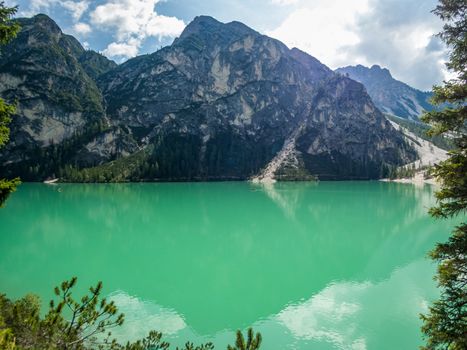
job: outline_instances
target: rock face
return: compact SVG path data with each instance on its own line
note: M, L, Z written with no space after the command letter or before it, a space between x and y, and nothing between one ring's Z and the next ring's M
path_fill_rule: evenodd
M415 152L375 107L362 84L333 72L314 58L296 49L290 50L281 42L260 34L238 22L223 24L210 17L197 17L171 45L149 55L139 56L118 66L95 53L84 51L76 40L61 33L53 21L41 15L22 22L23 30L0 60L0 93L5 99L20 95L18 113L12 135L13 142L1 156L2 170L12 175L20 169L22 176L50 177L52 169L62 176L88 181L137 180L208 180L262 178L301 178L313 175L323 179L379 178L388 168L415 160ZM34 172L33 155L27 160L13 155L26 143L39 153L50 152L51 142L46 140L52 132L55 153L67 155L56 164L34 175L21 164L26 163ZM69 111L70 103L52 98L59 91L66 91L79 102ZM93 134L76 136L73 132L97 122L98 127L93 128ZM44 47L58 42L61 49L50 58ZM42 34L40 44L33 34L46 26L51 27ZM78 173L79 169L99 165ZM40 120L40 128L32 128Z
M19 20L22 29L17 38L9 45L3 48L0 60L0 90L3 97L10 101L18 100L18 115L13 126L12 147L19 147L37 143L46 146L52 143L59 143L72 136L76 129L82 127L90 120L100 121L105 117L102 95L94 82L84 71L77 59L84 51L80 44L72 37L64 35L55 23L46 16L40 15L30 20Z
M356 66L349 66L337 69L336 72L349 77L352 79L362 83L366 88L375 105L383 112L406 119L417 120L424 111L430 111L434 108L428 101L433 94L429 92L424 92L411 87L408 85L393 78L389 70L376 65L369 68L359 65Z
M18 19L21 29L16 39L2 49L0 60L0 95L6 100L17 105L17 112L11 125L11 141L1 153L1 162L4 166L3 172L10 176L21 175L27 180L41 179L42 177L53 176L66 158L68 163L83 166L90 166L109 159L94 152L86 152L85 144L95 138L100 138L103 130L111 128L105 113L105 101L94 79L104 72L116 67L116 63L92 51L86 51L74 37L63 34L55 22L45 15L38 15L29 19Z

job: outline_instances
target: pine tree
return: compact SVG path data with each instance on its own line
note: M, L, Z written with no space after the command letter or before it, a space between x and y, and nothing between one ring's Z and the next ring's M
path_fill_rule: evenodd
M78 279L74 277L68 281L62 282L60 286L55 287L56 300L51 300L49 312L42 318L40 314L40 302L38 297L30 294L16 301L11 301L4 295L0 294L0 349L5 350L96 350L171 350L170 344L162 339L162 333L155 331L150 331L147 337L130 343L122 344L112 337L111 328L121 326L124 322L124 315L120 313L113 301L108 301L102 297L102 283L98 282L96 286L89 289L89 293L78 299L73 298L73 289L76 285ZM246 342L241 332L237 331L236 347L227 346L231 350L259 350L261 343L261 336L258 332L255 336L253 330L249 328ZM210 342L196 346L191 342L186 342L183 348L176 347L176 350L214 350L214 345Z
M466 131L467 105L467 0L441 0L433 12L445 22L443 29L440 36L450 49L449 61L446 66L458 76L444 83L444 85L435 87L432 102L439 105L447 102L450 106L440 111L435 111L425 114L423 120L431 124L430 135L448 135L453 139L456 148L449 153L449 158L435 167L433 173L441 182L441 189L435 194L439 204L430 210L431 216L443 218L465 215L467 207L467 135ZM435 350L439 349L454 350L467 349L467 225L465 222L455 228L448 242L437 245L431 253L431 257L439 263L438 270L436 278L441 289L441 296L430 308L428 314L420 316L424 323L422 329L427 341L424 350Z
M16 7L11 8L4 5L4 2L0 2L0 45L4 45L14 38L19 30L19 26L11 21L11 17L16 13L17 9ZM9 136L9 130L8 126L11 121L11 116L15 110L14 106L6 104L4 100L0 99L0 148L4 146L8 142ZM0 179L0 206L3 205L10 193L14 191L19 183L19 179L8 180L4 179Z
M233 347L229 345L226 350L256 350L260 348L262 340L261 334L257 332L255 336L252 328L249 328L247 332L247 338L246 342L241 331L237 331L236 338L236 343L234 347Z

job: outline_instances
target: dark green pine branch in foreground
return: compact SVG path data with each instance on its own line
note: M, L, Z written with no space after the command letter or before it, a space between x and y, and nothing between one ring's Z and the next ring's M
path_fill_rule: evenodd
M436 194L438 205L430 210L431 215L438 218L447 218L466 214L467 204L467 42L467 0L442 0L433 12L445 22L443 30L439 35L451 49L447 65L449 69L457 74L457 78L446 82L441 86L434 87L434 96L432 102L438 104L449 103L451 106L441 111L433 111L426 114L423 119L434 127L430 130L430 135L449 135L455 143L456 148L449 153L450 157L434 168L434 176L438 177L442 183L441 188ZM439 263L438 272L436 278L441 289L441 296L430 308L428 314L421 316L424 323L422 329L426 338L426 345L421 348L425 350L462 350L467 349L467 223L464 222L454 229L450 238L446 243L438 244L431 253L431 257Z
M229 345L226 350L255 350L259 349L262 341L262 338L260 333L255 334L254 336L253 330L250 328L247 333L247 338L246 342L241 331L237 331L236 338L236 342L235 347L233 347Z
M48 313L41 319L40 314L40 302L38 297L30 294L16 301L9 300L5 295L0 295L0 349L11 350L48 350L52 349L75 350L170 350L170 344L162 339L162 333L155 331L151 331L146 338L130 343L122 344L112 337L111 329L123 325L124 321L124 314L118 312L117 306L113 302L101 297L102 289L102 282L89 289L89 293L78 300L73 298L72 291L76 284L78 278L74 277L69 281L65 281L59 286L54 288L56 299L50 302ZM237 331L236 345L233 347L229 345L227 350L256 350L260 348L261 342L261 333L254 334L251 327L248 331L246 342L241 332ZM198 345L188 342L184 346L175 350L213 350L215 346L211 343Z
M16 7L10 8L4 6L4 2L0 2L0 45L4 45L15 37L19 30L19 26L15 23L11 23L11 17L16 13L17 9ZM3 99L0 99L0 149L9 141L9 130L8 126L11 121L11 117L15 110L14 106L6 104ZM18 178L10 180L0 178L0 206L3 205L10 193L14 191L19 182Z

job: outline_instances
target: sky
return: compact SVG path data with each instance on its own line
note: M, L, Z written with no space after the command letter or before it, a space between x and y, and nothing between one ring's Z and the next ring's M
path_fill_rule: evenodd
M209 15L223 22L240 21L263 34L279 39L291 48L296 47L312 55L331 68L360 64L370 66L376 64L389 69L395 78L421 90L430 90L432 86L449 77L444 64L447 55L445 45L434 35L442 29L442 22L430 11L438 4L435 0L143 0L5 0L8 6L19 5L18 16L29 17L42 12L53 18L65 33L73 35L87 48L97 51L118 62L122 62L137 55L154 52L163 46L170 45L196 15Z

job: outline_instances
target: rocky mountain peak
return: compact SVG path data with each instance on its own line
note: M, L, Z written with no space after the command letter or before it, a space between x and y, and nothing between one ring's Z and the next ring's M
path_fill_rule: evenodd
M42 29L52 33L62 33L62 32L60 28L55 21L45 14L38 14L33 17L32 16L32 21L27 19L22 19L25 21L33 22L34 26L42 28Z
M13 55L16 53L10 51L13 49L28 47L43 48L53 45L57 45L62 50L66 50L70 55L78 56L82 54L85 50L77 39L70 35L65 35L55 21L45 14L38 14L31 18L21 18L15 19L21 27L21 31L18 35L14 45L8 45L6 46L9 50L4 50L6 56L8 56L8 51Z
M348 75L350 78L360 82L364 85L372 99L378 108L384 112L403 118L417 120L422 113L433 109L433 107L428 101L431 96L431 93L421 91L393 78L389 70L378 65L374 65L370 68L360 65L355 66L349 66L337 69L336 72L341 74Z
M46 42L50 40L57 42L59 41L63 34L62 31L55 21L48 16L44 14L38 14L31 18L19 18L15 20L20 24L22 29L20 34L24 35L29 35L30 39L32 43L37 43Z
M336 69L336 71L343 73L348 73L351 75L348 71L352 71L355 76L357 75L361 78L355 80L360 80L364 77L367 79L373 78L380 79L393 79L393 78L390 72L387 68L384 68L379 65L375 64L369 68L360 64L354 66L348 66Z
M200 41L208 45L215 42L218 45L224 45L248 35L252 35L259 36L260 34L242 23L238 22L223 23L209 16L196 16L193 21L188 24L180 36L180 37L175 40L174 44L179 44L186 42Z
M362 85L350 79L337 75L315 58L297 49L290 50L282 42L261 34L239 22L222 23L209 16L199 16L192 21L173 44L152 54L136 57L119 66L96 53L85 51L77 40L58 31L53 22L43 18L24 19L24 26L16 39L6 47L8 54L0 58L0 95L9 100L18 99L18 114L12 127L12 142L0 156L0 171L9 176L19 175L28 181L56 175L77 181L145 180L196 180L247 179L259 174L286 179L306 179L313 175L326 179L364 179L381 177L391 167L414 159L414 152L374 106Z
M381 66L377 65L373 65L370 69L370 74L374 74L382 78L390 79L394 79L393 78L390 72L387 68L382 68Z
M198 16L193 19L185 28L179 38L179 39L183 39L190 36L190 35L203 33L210 32L214 32L221 27L223 24L212 17L203 15L202 16Z

